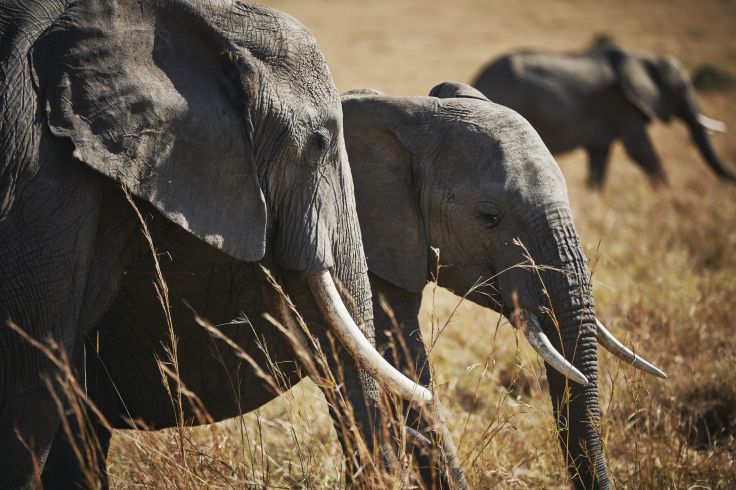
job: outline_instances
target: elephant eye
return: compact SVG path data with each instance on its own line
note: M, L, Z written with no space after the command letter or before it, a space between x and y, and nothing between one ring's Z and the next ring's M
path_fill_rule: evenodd
M310 164L315 165L319 165L328 149L329 145L329 139L327 134L321 131L316 131L310 136L307 148L307 152L306 154Z
M328 144L328 136L321 132L315 132L312 138L312 141L318 151L322 152L326 151Z
M490 201L487 201L479 203L478 210L480 216L486 223L487 227L493 228L499 224L503 216L501 208L494 202Z

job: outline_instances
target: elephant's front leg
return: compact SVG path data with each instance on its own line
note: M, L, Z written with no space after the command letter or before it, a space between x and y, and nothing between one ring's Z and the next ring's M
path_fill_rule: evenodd
M71 381L65 362L75 367L75 349L80 343L85 330L89 330L114 298L122 271L122 258L136 225L120 190L70 160L61 163L47 162L16 197L14 207L0 223L0 304L0 455L0 485L4 488L29 488L37 485L63 414L68 414L67 408L84 397L81 381Z
M372 472L366 471L379 461L377 471L394 471L396 464L395 452L386 428L384 416L379 408L380 398L378 386L373 378L358 368L353 358L342 346L336 337L331 334L319 310L310 290L305 287L304 279L293 273L280 273L286 289L297 310L305 320L319 350L312 345L315 372L309 372L310 376L320 388L325 396L337 435L346 459L346 482L368 478ZM370 310L349 301L345 301L352 311L353 318L361 318L363 313L367 316ZM368 317L367 322L370 332L364 332L369 339L373 337L372 332L373 326L372 319ZM361 447L364 442L368 455Z
M85 418L91 422L87 428L91 441L86 441L81 437L82 429L74 418L69 420L69 426L73 439L70 443L65 430L60 427L57 432L50 449L48 457L42 473L42 483L44 490L50 490L72 488L93 488L108 489L109 485L106 467L106 462L112 434L97 420L97 416L91 411L85 407L80 408L85 411ZM84 453L84 461L80 461L74 449L81 449Z
M415 379L422 385L432 389L432 376L427 353L418 321L418 315L421 302L421 294L407 291L397 287L369 273L374 299L374 309L376 332L376 346L385 358L394 364L411 379ZM397 416L398 420L405 420L408 428L418 433L413 444L413 453L420 471L424 484L430 488L450 488L451 479L457 488L467 488L466 477L459 461L456 448L445 422L444 410L440 402L438 394L434 392L433 404L427 409L420 411L405 405ZM436 427L429 433L431 445L421 440L427 426Z
M69 420L72 438L71 442L63 426L58 429L42 472L42 482L44 490L75 488L79 489L92 488L105 489L109 488L109 483L106 464L112 433L99 419L93 410L87 405L75 407L82 412L84 418L89 424L83 432L75 417ZM95 335L88 335L75 354L76 364L75 374L79 380L83 380L88 403L94 404L95 408L100 411L110 424L116 425L117 421L119 395L96 350ZM75 448L82 450L85 457L81 460L75 452Z
M652 185L665 184L668 182L666 173L647 133L645 124L641 123L632 122L626 125L622 124L619 128L619 136L627 153L634 161L646 174L649 178Z
M604 186L609 160L611 144L610 141L603 144L592 146L588 146L586 149L589 161L589 173L587 181L587 186L592 189L599 190Z

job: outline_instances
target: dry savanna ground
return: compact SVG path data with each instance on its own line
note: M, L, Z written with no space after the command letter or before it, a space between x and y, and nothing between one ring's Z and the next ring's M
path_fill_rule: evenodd
M613 153L608 187L597 195L584 188L585 158L581 151L557 158L566 176L576 222L593 269L598 315L617 334L669 373L668 381L646 377L599 350L603 430L609 467L617 485L623 488L736 488L736 341L733 336L736 315L736 187L715 179L690 145L684 126L654 126L650 132L672 181L669 187L653 191L618 145ZM597 33L605 33L627 48L676 55L689 70L705 62L736 74L736 2L730 0L612 1L553 0L517 2L469 0L446 2L375 0L371 2L280 0L264 3L293 15L310 28L322 46L339 91L370 86L392 94L425 95L434 84L446 80L468 81L489 59L515 48L539 47L551 50L576 50L585 47ZM423 307L423 328L427 338L436 326L448 325L431 354L439 391L448 410L451 428L472 485L477 488L562 488L566 486L541 364L512 328L496 315L464 302L449 292L427 286ZM311 382L303 382L280 399L239 419L185 431L186 451L180 452L181 434L174 430L151 433L123 431L115 433L108 466L113 488L172 487L335 488L343 484L341 454L321 395ZM733 131L714 139L719 152L729 165L736 165L736 90L701 94L701 104L708 115L725 121Z

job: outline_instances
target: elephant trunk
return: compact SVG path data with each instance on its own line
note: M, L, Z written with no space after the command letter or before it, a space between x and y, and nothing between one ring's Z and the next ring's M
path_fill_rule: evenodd
M736 174L725 165L716 153L712 145L708 131L709 129L723 131L726 127L719 121L713 120L702 115L693 96L689 96L686 108L680 116L688 127L693 142L698 149L702 157L706 162L719 177L727 180L736 182Z
M599 427L600 413L598 398L596 341L589 331L594 325L594 318L581 318L577 315L571 315L566 318L559 318L561 335L558 344L575 366L583 372L590 382L584 386L567 380L557 371L547 366L547 374L554 413L563 454L563 458L576 488L611 488L605 461Z
M564 459L573 482L576 488L611 488L599 430L600 413L597 380L597 350L595 309L589 269L567 205L555 209L532 236L538 237L534 249L537 253L538 264L546 266L540 275L548 293L547 305L551 307L553 313L540 315L542 327L555 348L586 377L589 383L582 385L569 379L546 364L551 399Z
M736 174L725 166L713 149L706 127L701 124L697 120L693 122L688 121L688 125L692 139L699 150L703 158L718 176L730 181L736 181Z

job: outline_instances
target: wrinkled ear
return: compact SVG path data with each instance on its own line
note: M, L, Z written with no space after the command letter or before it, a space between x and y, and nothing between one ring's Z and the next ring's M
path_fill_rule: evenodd
M458 82L442 82L431 89L429 96L440 98L468 98L477 99L485 101L490 101L486 96L474 88L466 84Z
M618 68L618 73L620 81L625 97L649 119L664 119L663 102L661 91L647 66L646 61L629 55L624 55L621 59Z
M256 77L242 57L236 62L231 49L199 23L188 22L181 12L172 12L166 19L140 13L137 8L127 11L112 4L66 21L74 25L56 24L36 44L32 54L35 82L45 107L45 118L53 135L71 140L74 146L74 157L126 187L135 195L151 203L167 217L207 243L241 260L256 261L263 257L265 250L266 206L256 175L249 111L258 90Z
M428 247L422 218L419 208L418 191L415 180L412 153L401 136L403 122L399 113L401 108L387 103L392 97L366 95L343 97L343 116L346 144L355 186L356 202L369 271L380 277L411 292L421 292L427 281L427 257Z
M368 88L359 88L357 89L352 89L345 92L341 94L341 97L359 96L370 95L384 95L384 93L376 89Z

